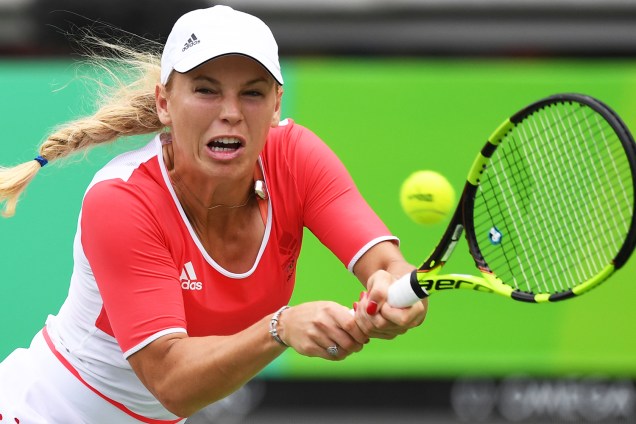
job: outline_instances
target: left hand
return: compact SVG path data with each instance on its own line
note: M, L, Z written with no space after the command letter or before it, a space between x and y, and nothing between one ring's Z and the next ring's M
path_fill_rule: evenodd
M373 273L367 281L367 292L363 292L358 302L354 305L356 322L361 330L369 337L384 339L392 339L423 323L428 309L428 299L423 300L408 308L393 308L386 301L388 294L388 288L395 280L393 276L386 271L380 270Z

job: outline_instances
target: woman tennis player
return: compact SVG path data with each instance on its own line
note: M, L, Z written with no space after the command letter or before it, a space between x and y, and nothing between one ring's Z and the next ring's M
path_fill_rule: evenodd
M37 423L176 423L243 386L288 347L304 355L339 361L360 350L372 338L390 339L424 322L426 303L407 309L393 309L384 302L388 285L396 278L412 270L399 251L395 239L362 198L341 162L315 134L291 120L280 120L283 79L279 65L277 45L269 28L260 19L222 5L188 12L176 22L160 55L134 53L125 47L115 47L123 61L142 70L138 81L111 95L94 115L68 124L47 138L34 161L0 171L0 194L7 216L14 213L19 193L42 166L90 146L135 134L156 134L146 146L116 157L95 175L84 196L74 244L74 267L68 296L57 315L50 316L28 349L17 349L0 364L0 414L2 422ZM351 315L349 308L325 300L287 306L295 284L295 271L304 226L310 229L367 288Z

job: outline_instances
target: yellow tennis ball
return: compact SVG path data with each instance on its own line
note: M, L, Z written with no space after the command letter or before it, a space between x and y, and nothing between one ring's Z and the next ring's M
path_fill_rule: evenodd
M442 221L449 213L455 204L455 192L453 188L446 178L440 174L436 172L428 170L421 170L413 173L402 183L400 194L400 199L401 205L406 214L415 222L421 224L433 224Z

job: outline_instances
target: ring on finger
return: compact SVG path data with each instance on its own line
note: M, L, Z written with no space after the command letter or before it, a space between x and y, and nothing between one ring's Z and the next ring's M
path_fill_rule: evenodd
M339 350L339 349L338 345L333 345L326 348L327 353L331 356L334 357L338 356Z

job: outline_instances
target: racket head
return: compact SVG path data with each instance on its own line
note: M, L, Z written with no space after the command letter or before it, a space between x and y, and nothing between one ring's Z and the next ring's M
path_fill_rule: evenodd
M513 288L510 295L513 299L530 302L551 302L571 298L597 286L627 262L636 244L635 218L636 168L636 147L629 131L619 116L606 105L590 96L569 93L550 96L527 106L501 125L492 135L473 164L462 198L462 218L470 252L477 266L493 285L501 284Z

